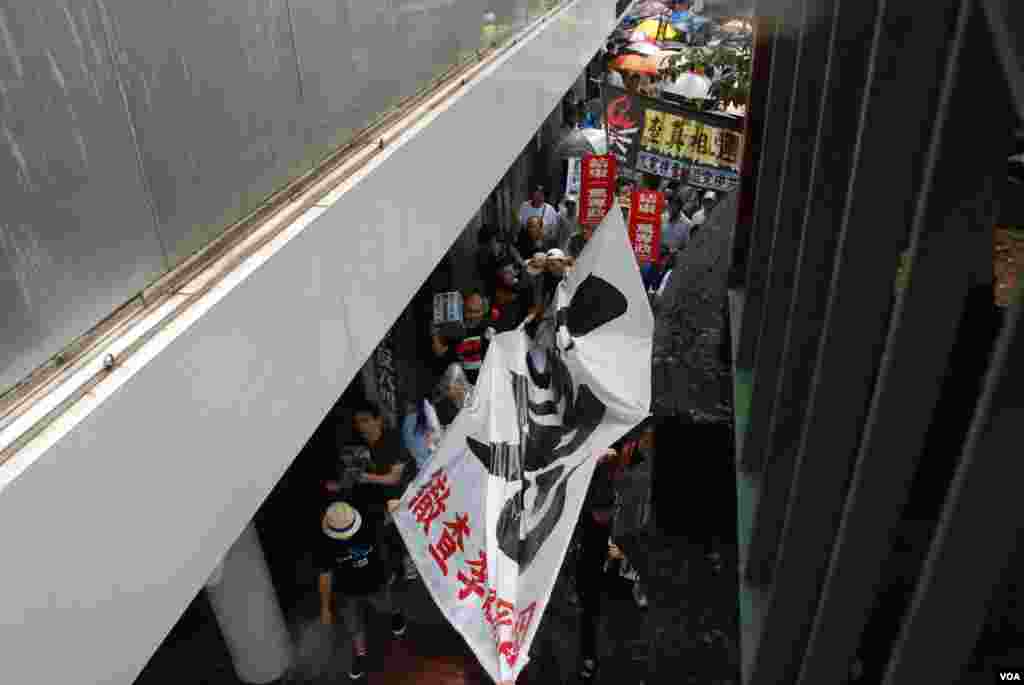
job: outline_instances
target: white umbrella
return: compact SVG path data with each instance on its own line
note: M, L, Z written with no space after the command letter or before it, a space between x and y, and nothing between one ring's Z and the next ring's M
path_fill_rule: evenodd
M667 84L663 87L664 92L691 99L707 99L711 84L711 80L704 76L691 72L687 72L674 82Z
M605 132L600 129L583 128L585 129L572 129L556 146L555 153L558 158L582 157L588 154L602 155L607 153L607 140Z
M625 47L625 51L631 52L647 56L653 56L658 54L662 51L659 47L652 43L646 42L634 42Z

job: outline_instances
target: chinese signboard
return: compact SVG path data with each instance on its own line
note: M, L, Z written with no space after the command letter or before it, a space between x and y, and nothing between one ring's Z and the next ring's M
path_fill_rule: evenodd
M433 600L466 641L494 682L514 682L529 659L529 649L549 600L598 460L603 451L648 416L651 398L651 358L653 316L629 249L626 229L617 210L608 213L570 276L558 288L553 305L558 318L575 322L568 341L556 341L561 353L554 358L552 372L564 377L572 391L553 401L553 388L537 386L526 365L532 342L523 328L494 335L472 396L445 433L436 454L405 491L393 518Z
M610 155L588 155L582 159L582 172L579 208L579 224L584 225L597 225L603 220L612 204L616 180L616 159Z
M622 169L631 169L636 165L636 149L644 119L644 109L640 102L640 97L617 88L605 86L605 94L606 128L609 153L615 156Z
M393 328L377 346L373 355L377 397L381 409L386 416L388 424L392 426L397 425L398 409L397 376L395 365L393 337Z
M628 93L618 88L605 86L609 125L609 141L613 146L621 163L637 170L675 180L682 180L688 176L692 167L737 172L742 149L741 123L733 118L686 110L664 101ZM716 186L720 191L725 186Z
M694 165L690 170L688 181L690 185L720 192L732 192L739 184L739 174L733 170Z
M582 167L581 158L568 158L568 165L565 195L566 199L576 199L580 193L581 189L582 173Z
M643 262L657 262L659 258L662 214L664 207L664 195L660 192L649 190L638 190L633 193L629 218L629 236L632 247L638 261Z

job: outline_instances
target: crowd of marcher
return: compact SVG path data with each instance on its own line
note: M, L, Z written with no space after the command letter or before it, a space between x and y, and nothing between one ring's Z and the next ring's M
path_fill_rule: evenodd
M430 358L421 361L433 377L433 392L411 401L395 427L390 427L379 406L369 403L353 408L353 427L362 441L341 450L336 476L324 483L328 503L322 517L322 549L318 555L322 622L333 623L338 615L351 637L354 651L350 675L355 681L364 675L367 651L367 612L372 604L391 612L392 633L398 638L406 632L406 620L391 588L397 581L416 582L417 572L390 516L405 488L419 471L428 468L445 431L471 396L491 339L498 333L523 326L537 342L547 335L547 345L554 345L551 304L557 283L570 271L597 228L588 225L568 232L564 215L547 202L544 189L538 186L521 206L516 227L482 226L474 262L479 286L461 293L461 319L430 324ZM611 567L633 583L633 597L639 610L648 607L644 581L628 557L637 553L636 540L648 526L652 509L652 470L655 430L650 419L606 450L594 475L565 566L572 589L570 600L580 611L580 679L593 680L598 668L597 629L601 606L601 586ZM661 188L668 195L661 246L662 260L640 267L650 295L655 298L666 288L675 259L702 224L716 197L671 184ZM544 355L530 357L543 370Z

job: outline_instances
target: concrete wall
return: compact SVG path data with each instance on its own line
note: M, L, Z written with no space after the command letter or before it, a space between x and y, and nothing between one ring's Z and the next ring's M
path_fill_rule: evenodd
M330 208L313 210L210 293L179 322L158 335L68 414L0 469L0 536L3 582L0 586L0 672L4 683L131 683L151 654L407 302L613 28L613 6L606 0L577 0L470 84L453 104L393 143Z
M483 45L483 14L491 9L510 28L541 14L543 3L532 0L387 0L222 0L143 2L132 0L8 0L0 9L0 187L4 199L0 227L0 309L6 317L0 344L0 392L23 377L235 221L377 117Z

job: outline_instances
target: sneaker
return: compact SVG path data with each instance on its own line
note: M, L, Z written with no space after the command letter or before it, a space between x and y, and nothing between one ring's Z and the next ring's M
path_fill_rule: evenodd
M407 627L407 623L403 613L397 612L392 614L391 628L392 632L395 637L400 637L405 634Z
M597 669L597 659L584 659L582 667L579 673L580 679L587 682L592 682L595 677Z
M642 610L648 608L648 599L641 583L638 582L633 584L633 597L638 608Z
M365 674L365 663L367 658L365 654L354 654L349 673L350 680L359 680L363 678Z

